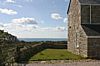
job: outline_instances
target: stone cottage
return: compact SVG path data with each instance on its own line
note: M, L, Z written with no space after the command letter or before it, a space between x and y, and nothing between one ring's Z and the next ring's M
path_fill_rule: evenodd
M68 30L68 50L76 54L81 55L85 57L87 57L96 58L94 57L100 58L100 0L70 0L70 1L67 13L68 15L68 20L69 22L68 27L69 25Z

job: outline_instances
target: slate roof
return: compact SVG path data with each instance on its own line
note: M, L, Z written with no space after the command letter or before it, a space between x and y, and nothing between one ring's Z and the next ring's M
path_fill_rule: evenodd
M79 3L82 4L100 4L100 0L79 0ZM67 13L68 14L70 8L71 2L73 0L70 0Z
M80 3L89 4L100 4L100 0L79 0Z
M92 24L88 25L90 24L84 24L86 25L82 25L82 26L84 30L88 37L89 36L100 36L100 25L90 25Z

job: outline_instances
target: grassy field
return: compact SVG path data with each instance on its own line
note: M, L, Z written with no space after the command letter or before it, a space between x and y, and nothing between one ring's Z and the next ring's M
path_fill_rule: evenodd
M30 61L36 61L39 60L37 61L42 60L79 60L83 59L83 57L73 54L69 52L65 49L45 49L45 50L40 52L32 57L31 57Z

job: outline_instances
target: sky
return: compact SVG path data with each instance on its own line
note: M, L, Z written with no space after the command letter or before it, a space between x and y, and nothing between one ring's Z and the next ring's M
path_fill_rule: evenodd
M7 32L18 37L19 38L67 38L68 31L67 31L68 29L67 12L69 1L70 0L0 0L0 29L5 31L6 32Z

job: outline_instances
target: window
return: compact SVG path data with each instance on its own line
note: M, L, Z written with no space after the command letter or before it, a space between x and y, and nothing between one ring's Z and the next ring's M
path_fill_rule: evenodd
M90 24L90 6L88 5L82 5L81 8L81 18L82 24Z
M81 8L81 18L82 24L100 24L100 5L82 5Z
M100 5L92 5L91 8L91 23L94 24L100 24Z

